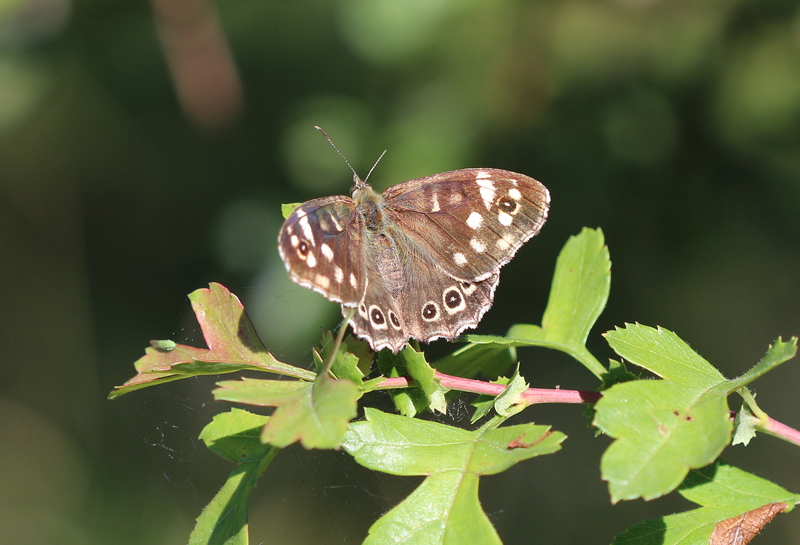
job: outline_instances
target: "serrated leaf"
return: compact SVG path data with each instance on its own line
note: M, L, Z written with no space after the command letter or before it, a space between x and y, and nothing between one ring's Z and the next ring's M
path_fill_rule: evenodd
M252 413L234 407L231 411L215 415L210 423L203 430L199 436L210 450L234 463L241 463L250 459L263 457L272 447L262 444L259 438L262 429L269 419L269 417Z
M524 409L527 405L521 395L528 389L529 385L519 373L519 365L503 392L496 397L494 407L499 416L506 417L510 417Z
M352 423L342 446L364 467L397 475L426 475L426 479L417 490L373 525L365 543L384 543L499 544L500 540L478 502L478 481L480 476L498 473L525 459L557 451L565 436L559 432L550 432L549 427L529 424L499 428L485 426L472 432L438 424L388 414L369 408L365 411L366 421Z
M213 451L238 464L224 485L202 512L190 537L189 545L249 545L249 533L247 519L249 495L257 480L280 449L260 443L259 437L260 430L267 418L234 408L231 412L217 415L210 424L206 426L200 436Z
M779 365L791 359L796 355L798 337L792 337L789 342L785 342L779 337L774 344L769 346L768 350L764 357L750 370L731 382L741 387L748 384Z
M610 260L602 231L584 228L580 234L570 238L558 257L549 300L540 326L528 324L518 324L511 327L505 337L468 335L464 338L474 343L513 346L541 346L566 352L579 361L599 378L607 371L586 349L585 343L591 329L606 305L610 288Z
M623 362L611 359L609 363L608 372L602 376L602 384L599 389L601 391L605 390L616 384L636 380L640 378L640 374L629 372Z
M657 375L662 378L698 388L709 388L726 379L722 374L694 351L673 332L659 327L654 328L638 324L625 324L624 328L617 328L604 334L609 345L624 359Z
M485 394L481 394L473 401L472 405L477 409L471 418L471 422L473 424L485 416L489 414L494 407L495 401L495 396ZM496 380L490 382L492 383L507 386L511 379L506 377L500 377Z
M360 387L363 383L363 379L369 372L372 363L373 355L367 342L348 335L341 344L331 366L331 371L337 378L350 380ZM317 371L322 370L330 357L335 342L332 332L324 331L320 345L321 349L319 353L315 350L313 354Z
M306 449L338 449L347 430L348 422L356 416L357 401L361 394L357 386L348 380L334 380L322 374L313 382L264 380L245 378L239 381L225 381L218 383L218 388L212 391L216 399L262 406L273 406L277 408L261 432L261 441L282 448L299 440Z
M608 482L613 502L640 497L650 499L666 494L677 486L691 469L700 468L714 461L728 444L733 427L729 416L727 396L745 383L764 373L748 373L737 379L728 380L676 335L668 330L652 328L638 324L629 324L623 329L619 328L605 334L610 345L623 358L660 376L666 380L634 381L616 385L605 391L602 399L596 404L594 425L617 440L603 454L601 465L602 478ZM776 344L777 348L770 348L769 354L774 354L761 369L772 369L792 351Z
M413 417L428 408L431 404L431 400L422 389L418 388L391 389L388 392L397 410L403 415L409 417ZM386 377L408 377L410 373L404 351L394 354L389 351L382 351L378 353L377 362L379 372ZM446 408L446 401L444 404ZM410 350L414 349L406 348Z
M405 365L410 377L414 379L418 387L422 392L427 402L427 407L432 411L437 411L444 414L447 409L447 402L445 398L446 389L442 387L438 380L435 377L435 370L430 366L426 360L423 352L415 350L411 345L407 345L401 354L405 361Z
M122 385L115 387L108 397L112 399L134 390L153 385L199 375L214 375L243 370L256 370L313 380L314 373L278 361L268 352L259 338L244 308L238 298L220 284L212 283L208 289L197 290L189 296L208 348L204 349L178 344L168 350L161 347L147 347L145 355L134 364L138 374Z
M799 497L772 483L722 462L718 462L704 468L691 471L679 489L680 494L703 507L697 509L644 522L631 527L616 537L612 543L618 545L700 545L728 543L748 543L741 538L746 537L748 526L751 528L760 524L759 529L778 513L790 510ZM741 541L734 542L726 540L732 530Z
M746 405L742 405L735 418L734 425L733 439L731 444L734 446L740 444L747 446L752 439L756 437L756 427L762 422L748 410Z

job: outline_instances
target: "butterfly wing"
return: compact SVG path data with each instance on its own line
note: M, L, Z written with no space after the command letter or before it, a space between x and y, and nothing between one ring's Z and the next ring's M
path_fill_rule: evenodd
M318 292L330 300L351 306L361 301L365 289L366 277L360 272L363 259L363 222L361 216L355 213L355 205L351 198L343 196L332 196L308 201L298 206L289 216L280 230L278 241L279 252L291 279L298 284Z
M397 353L411 337L427 342L440 338L455 339L464 329L476 327L484 314L491 306L494 291L499 280L499 274L495 273L480 282L459 281L451 277L434 262L415 250L402 233L390 227L375 237L366 237L366 243L372 247L367 253L379 257L366 263L368 281L351 323L356 335L369 340L374 350L388 348ZM343 305L343 315L349 312Z
M449 276L466 281L478 281L488 278L509 262L521 245L538 233L547 218L550 202L549 192L541 183L525 175L497 169L463 169L422 178L392 186L384 192L387 213L391 220L414 245L433 262L437 263Z

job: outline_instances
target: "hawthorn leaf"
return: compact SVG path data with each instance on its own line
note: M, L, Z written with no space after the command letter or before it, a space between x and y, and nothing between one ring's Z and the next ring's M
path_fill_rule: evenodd
M752 439L756 436L756 427L761 424L761 420L753 415L748 409L744 403L735 417L732 445L742 444L747 446Z
M253 414L235 407L232 411L215 416L210 424L206 426L200 436L210 449L225 458L238 464L221 489L204 509L198 518L197 523L190 536L189 545L247 545L249 541L249 532L247 519L249 496L258 479L271 461L280 452L278 448L262 444L259 438L260 432L268 417Z
M265 371L313 381L314 373L278 361L268 352L259 338L244 308L238 298L220 284L211 283L209 288L196 290L189 296L208 348L204 349L163 341L156 341L156 345L145 348L146 355L135 362L136 376L114 389L108 397L112 399L134 390L153 385L199 375L214 375L243 370Z
M717 545L727 544L745 545L760 530L779 513L789 511L800 499L800 495L792 494L776 484L719 461L711 465L690 472L678 490L680 494L702 507L693 510L646 521L630 527L612 541L613 545Z
M473 424L485 416L489 414L492 409L495 405L496 396L485 394L481 394L473 401L472 405L477 409L471 418L471 423ZM496 380L490 382L492 383L506 386L510 383L511 379L506 377L500 377Z
M445 397L446 389L434 378L435 372L426 361L423 353L417 351L409 345L402 351L397 354L393 354L389 351L382 351L378 353L378 369L384 377L410 377L415 379L417 387L390 390L389 393L398 411L404 416L413 417L426 409L446 413L447 403Z
M522 395L530 386L519 373L519 364L517 369L502 393L497 396L494 403L494 407L499 416L505 417L509 417L520 412L527 406Z
M364 421L352 423L342 446L360 464L371 469L397 475L423 475L428 477L410 496L378 520L370 529L366 544L390 543L499 544L500 540L480 505L478 497L479 476L499 473L523 460L557 451L566 436L559 432L552 432L549 427L527 424L497 428L499 418L473 432L436 423L387 414L367 407Z
M373 357L367 342L348 335L340 345L331 367L331 371L337 378L350 380L358 386L362 386L364 377L369 373ZM331 331L325 331L320 344L321 349L312 351L317 372L321 371L330 357L335 342Z
M601 459L602 478L607 481L613 502L641 497L647 500L666 494L680 484L689 470L706 466L715 460L730 441L733 425L730 418L727 400L728 395L786 359L791 350L778 343L768 351L758 372L751 371L736 379L728 380L675 334L662 328L652 328L638 324L629 324L605 334L610 346L623 358L660 376L665 380L640 380L617 384L605 391L602 398L595 406L594 425L615 439Z
M303 203L297 203L285 203L281 205L281 212L284 220L288 218L294 210Z
M254 379L245 377L237 381L221 381L213 392L216 399L261 406L273 406L277 408L261 432L261 441L282 448L299 440L305 449L338 449L348 428L348 422L356 416L357 402L361 394L359 388L349 380L336 380L321 374L313 382L268 380Z
M527 324L518 324L511 327L505 337L467 335L464 339L477 344L492 344L500 346L541 346L565 352L579 361L599 378L608 371L586 349L585 344L588 334L605 307L610 289L610 259L602 231L584 228L580 234L570 238L558 257L549 299L542 321L542 326Z

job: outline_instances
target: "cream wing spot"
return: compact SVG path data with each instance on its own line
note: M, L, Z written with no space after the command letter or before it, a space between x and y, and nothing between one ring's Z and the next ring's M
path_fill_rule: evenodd
M334 256L333 252L329 245L325 243L324 242L321 246L321 251L323 255L328 261L332 261Z
M334 278L337 283L341 284L343 280L344 276L344 273L341 267L337 266L334 266Z
M482 198L487 209L490 209L495 197L495 191L486 187L481 187L480 192L481 198Z
M509 196L518 201L519 200L521 199L521 194L519 190L515 188L511 188L508 192Z
M502 211L498 213L498 221L504 226L508 226L512 224L513 218L511 215L505 212Z
M473 211L468 217L466 222L468 226L474 230L478 229L481 225L483 219L481 215Z
M329 217L334 226L339 233L343 230L342 226L337 219L332 213Z
M315 245L313 231L309 223L308 217L304 216L299 219L298 223L300 226L306 239L310 240L313 247Z
M436 212L440 211L440 204L438 198L438 194L434 192L432 196L433 204L431 210L432 212Z
M315 283L322 289L327 291L330 287L330 278L321 274L317 274L315 278Z
M470 245L472 249L479 253L481 253L485 252L486 248L485 243L482 241L476 238L472 238L471 240L470 238Z
M296 235L292 234L290 238L290 243L293 248L295 248L297 247L299 243L299 239Z
M357 286L357 281L355 276L354 273L350 273L349 280L351 287L356 288Z
M307 257L306 262L307 266L311 268L312 268L316 267L317 261L315 255L310 253Z
M463 253L457 252L456 251L453 255L454 262L458 265L463 265L467 263L467 260Z
M470 295L476 291L478 286L474 283L470 282L462 282L461 287L465 295Z
M496 245L497 249L503 251L507 250L510 246L509 242L503 238L501 238L496 241Z
M491 176L490 174L484 171L479 171L476 176L476 180L477 178L478 180L490 178Z

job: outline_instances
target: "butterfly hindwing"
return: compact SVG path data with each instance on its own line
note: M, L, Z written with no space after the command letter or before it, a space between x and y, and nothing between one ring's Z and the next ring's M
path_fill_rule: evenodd
M479 280L488 276L510 261L522 244L539 232L547 217L549 205L549 193L541 183L524 175L497 169L464 169L430 176L396 185L384 192L387 212L405 236L419 247L430 253L443 269L453 276L467 280Z

